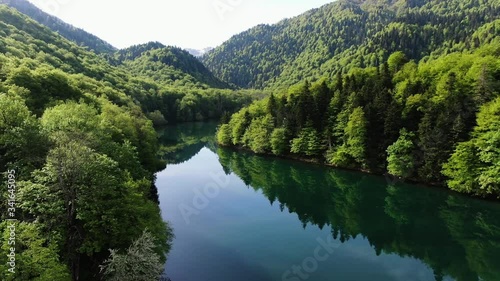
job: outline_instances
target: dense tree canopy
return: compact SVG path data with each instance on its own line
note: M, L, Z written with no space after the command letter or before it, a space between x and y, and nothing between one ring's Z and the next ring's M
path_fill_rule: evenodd
M457 191L470 193L481 196L500 196L500 98L488 104L484 105L478 115L477 124L472 134L472 138L466 142L459 143L454 153L444 167L443 173L449 177L448 185L452 189Z
M401 55L417 61L426 57L444 54L487 43L499 35L498 23L493 21L500 18L500 3L496 0L390 0L363 0L359 1L339 0L290 19L286 19L274 25L261 25L234 36L223 44L206 54L203 59L207 66L218 78L241 87L284 89L305 79L315 80L325 76L332 78L338 72L348 73L353 67L371 67L381 65L392 53L397 54L389 61L392 71L397 71L402 62Z
M218 132L219 144L241 146L258 153L269 153L320 160L338 167L367 170L379 173L389 173L395 176L430 183L447 184L451 189L487 197L500 197L499 184L498 104L500 71L500 61L497 56L499 43L498 39L473 51L453 53L416 62L407 60L404 54L398 52L390 56L387 62L379 66L362 69L355 68L345 75L338 73L330 84L322 80L312 84L306 81L282 93L257 102L235 114Z
M103 41L44 14L25 1L0 1L31 15L31 19L4 5L0 5L0 181L5 182L8 170L15 170L18 187L18 253L19 271L14 275L5 275L9 248L5 238L0 247L0 279L5 280L60 280L137 279L128 269L151 268L147 278L156 278L171 246L172 230L160 215L154 173L165 165L159 154L172 154L181 162L185 156L176 154L179 147L198 148L203 142L190 142L160 147L154 125L223 118L216 137L221 145L244 147L258 153L289 156L322 162L339 167L365 170L430 183L445 184L453 190L484 197L500 198L500 97L500 19L500 2L493 0L338 1L274 25L261 25L234 37L205 56L202 63L185 51L153 42L118 51ZM244 167L224 162L225 171L243 169L258 171L264 167ZM2 237L8 237L5 212L1 212ZM342 234L346 238L363 232L345 227ZM8 193L2 189L0 207L6 210ZM259 90L241 90L237 87L274 90L270 96ZM394 208L387 197L387 214ZM389 251L405 252L396 246ZM248 181L256 180L250 170ZM449 223L450 230L460 225ZM416 251L415 256L428 254Z
M135 62L125 59L121 65L111 65L107 59L81 47L5 5L0 6L0 181L6 182L7 171L15 171L17 186L17 243L18 270L11 276L7 270L7 255L10 251L7 239L3 239L0 248L0 280L34 280L45 281L117 279L113 274L104 276L99 267L110 254L109 249L114 249L109 260L118 261L135 241L144 242L156 270L165 262L172 238L172 229L163 221L160 212L154 174L166 164L160 160L158 136L153 126L171 122L216 119L234 112L261 94L254 91L237 91L230 89L216 89L203 78L210 74L198 61L180 49L163 47L141 55ZM9 193L3 188L0 197L2 236L10 235L6 223ZM149 58L159 56L160 77L147 77L151 74L138 68L153 66ZM135 268L150 266L143 260L135 260L126 265ZM168 78L166 72L175 71L181 78ZM186 83L177 82L189 76Z

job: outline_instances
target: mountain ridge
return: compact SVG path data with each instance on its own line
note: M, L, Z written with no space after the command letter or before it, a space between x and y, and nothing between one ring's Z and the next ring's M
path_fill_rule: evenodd
M14 9L62 36L80 46L85 46L96 53L105 57L112 65L121 67L142 76L146 76L158 82L170 84L174 86L192 86L205 89L212 87L222 89L231 87L227 84L218 79L195 57L190 54L186 51L176 47L171 46L167 46L159 42L149 42L132 46L122 49L118 49L98 37L71 25L54 16L49 15L26 0L0 0L0 5L3 4Z
M68 39L75 42L81 46L85 46L98 53L107 53L116 51L117 49L109 43L98 37L82 29L69 24L54 16L48 14L26 0L0 0L0 4L4 4L15 9L31 18L41 24L46 26L55 32L57 32Z
M312 81L325 76L333 79L336 72L346 72L357 67L378 66L388 58L391 53L402 50L410 59L419 60L436 52L446 52L457 42L466 42L479 27L500 17L500 2L491 0L440 1L434 0L400 0L396 1L372 0L356 1L340 0L306 12L296 17L284 20L272 25L259 25L236 35L202 57L204 64L221 80L245 88L269 88L274 89L285 88L309 77Z
M223 82L218 79L205 67L201 61L186 50L172 46L167 46L159 42L150 42L143 44L135 45L128 48L119 50L107 58L115 65L123 67L133 72L150 78L159 82L182 86L186 84L194 85L200 88L231 88L228 84Z

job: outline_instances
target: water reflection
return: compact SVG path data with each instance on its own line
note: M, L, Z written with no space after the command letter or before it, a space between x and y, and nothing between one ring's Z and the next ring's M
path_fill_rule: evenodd
M330 227L334 238L344 242L359 236L366 238L377 254L396 254L402 257L411 257L421 260L433 269L436 280L443 280L444 276L450 276L459 281L482 280L500 280L500 204L476 200L432 188L407 185L388 185L384 178L374 176L319 167L277 159L256 156L245 153L219 148L217 152L225 170L236 174L249 186L256 190L262 190L272 204L280 204L282 210L286 209L297 214L303 226L316 225L321 228Z
M375 255L394 254L404 258L414 258L428 265L434 272L435 280L453 280L461 281L482 280L491 281L500 280L500 204L472 199L439 189L405 184L390 185L384 178L269 157L263 157L243 152L216 147L214 141L215 124L194 123L170 127L162 130L163 158L173 165L188 161L206 147L216 154L226 174L238 177L249 188L264 194L271 205L280 207L281 212L289 212L299 217L296 223L305 228L316 227L328 231L337 240L345 244L354 240L367 240ZM248 237L249 247L268 246L252 233L244 233L247 223L250 230L252 222L244 222L233 229L233 235L209 227L217 221L245 220L250 216L262 216L261 212L252 212L240 217L225 208L225 203L236 198L228 196L228 201L223 197L211 203L214 207L219 204L217 211L205 212L198 225L184 226L181 221L177 228L183 239L176 242L179 248L192 249L193 253L179 252L179 256L186 260L194 255L203 259L196 271L207 273L217 271L232 275L227 280L279 280L264 275L265 269L259 270L258 264L266 264L266 268L272 268L273 259L253 263L246 266L243 262L254 252L252 248L240 249L231 244L236 235ZM169 192L178 192L178 198L183 198L187 183ZM366 269L360 260L358 264L348 265L361 272ZM185 270L194 270L189 263L175 262L186 266ZM220 260L211 260L212 255L227 258ZM353 276L341 276L339 280L351 280ZM201 229L202 237L192 231L197 228ZM233 204L247 204L251 206L256 203L233 202ZM283 232L276 227L269 232ZM190 167L198 167L200 159ZM397 271L396 265L391 263L392 270ZM217 165L215 158L215 163L211 162L202 165ZM182 170L184 166L177 166L175 171ZM337 280L336 274L331 274L332 280ZM364 275L362 280L370 280L368 275ZM276 237L268 234L267 239ZM172 177L179 174L172 171ZM393 280L407 280L402 277ZM234 264L238 261L243 261L238 265ZM171 181L164 181L172 186Z
M196 122L192 123L185 123L172 126L167 126L158 131L160 138L161 150L160 148L161 158L169 164L180 164L188 161L200 151L203 147L210 147L215 151L215 140L214 136L217 124L216 122Z

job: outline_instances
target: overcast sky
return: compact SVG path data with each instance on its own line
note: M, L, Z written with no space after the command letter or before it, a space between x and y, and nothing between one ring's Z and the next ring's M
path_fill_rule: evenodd
M215 47L234 35L261 23L275 23L284 18L296 16L310 9L319 7L334 0L180 0L176 1L164 0L28 0L45 11L56 16L73 25L96 35L117 47L121 48L150 41L159 41L167 45L173 45L185 48L201 49L207 47Z

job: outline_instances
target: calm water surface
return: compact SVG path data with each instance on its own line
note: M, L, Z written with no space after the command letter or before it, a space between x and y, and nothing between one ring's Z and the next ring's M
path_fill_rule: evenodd
M472 199L443 190L401 183L394 184L382 177L344 171L286 160L259 156L216 147L214 141L215 123L195 123L168 127L161 132L164 146L164 157L169 163L166 169L158 174L157 183L164 220L171 221L176 237L166 267L167 274L174 281L255 281L288 280L292 281L403 280L407 281L442 280L500 280L500 204Z

